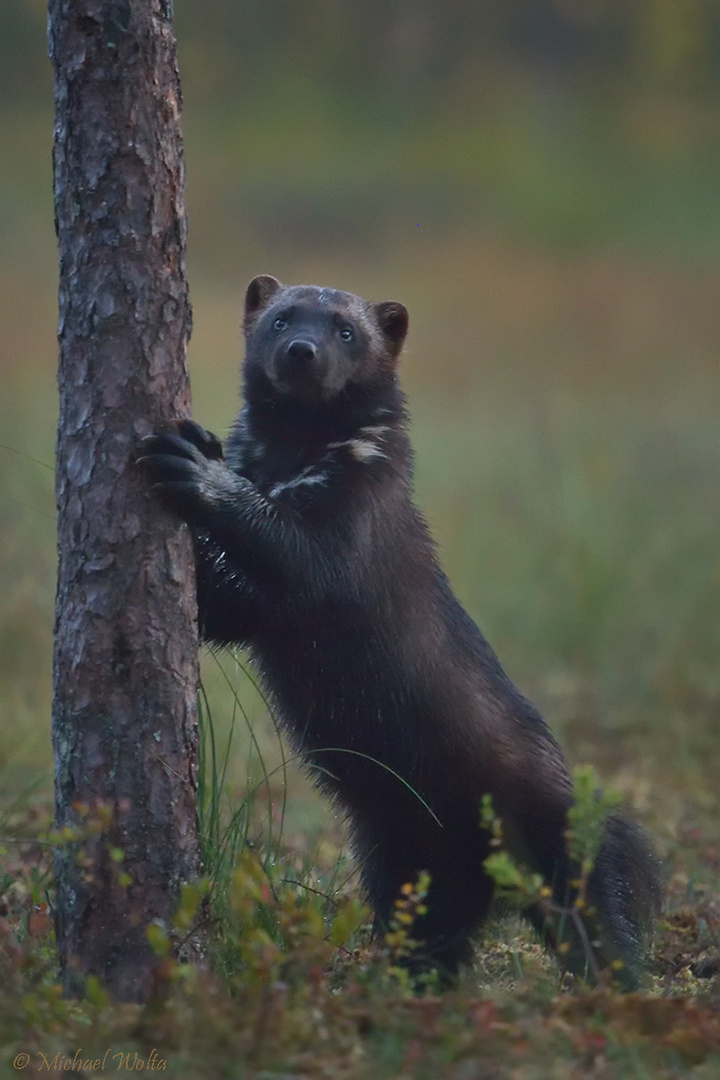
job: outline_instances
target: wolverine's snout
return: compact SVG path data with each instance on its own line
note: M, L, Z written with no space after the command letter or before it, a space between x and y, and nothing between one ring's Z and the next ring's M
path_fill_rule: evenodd
M294 364L310 365L316 360L318 353L317 347L313 342L306 339L296 338L288 345L286 352L288 360Z

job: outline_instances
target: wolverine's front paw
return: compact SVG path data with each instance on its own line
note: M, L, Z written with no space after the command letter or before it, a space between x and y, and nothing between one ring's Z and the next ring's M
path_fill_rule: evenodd
M222 460L222 446L217 438L191 421L185 420L173 425L173 429L142 439L136 462L151 479L154 488L168 505L191 523L202 523L214 502L217 490L223 487L224 473L228 471Z
M176 431L182 438L191 443L209 460L223 460L223 446L219 438L190 419L184 419L175 422Z

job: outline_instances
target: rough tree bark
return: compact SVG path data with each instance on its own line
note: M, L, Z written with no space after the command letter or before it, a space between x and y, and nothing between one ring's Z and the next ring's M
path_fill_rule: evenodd
M57 484L59 567L55 630L53 732L56 766L56 822L79 830L83 842L61 846L57 860L56 931L66 990L77 990L85 974L96 974L118 999L143 1000L152 990L153 960L145 934L151 919L169 924L183 882L199 876L200 858L196 821L197 655L194 579L189 535L161 511L132 460L139 440L168 418L188 414L190 400L186 356L191 320L185 272L184 170L180 126L180 94L169 0L49 0L49 41L55 79L54 191L59 252L60 413L57 446ZM183 949L196 957L200 946L194 938Z

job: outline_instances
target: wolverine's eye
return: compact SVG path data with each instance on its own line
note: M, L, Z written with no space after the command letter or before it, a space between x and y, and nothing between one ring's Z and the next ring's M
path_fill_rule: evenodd
M339 332L339 336L343 341L350 342L354 340L354 335L353 330L349 327L343 327Z
M288 320L282 317L279 317L274 320L273 325L273 329L277 331L285 330L288 326Z

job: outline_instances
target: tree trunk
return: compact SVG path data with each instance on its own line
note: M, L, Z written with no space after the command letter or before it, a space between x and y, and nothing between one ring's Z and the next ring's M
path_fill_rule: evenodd
M182 883L200 875L200 854L196 821L197 641L194 579L190 535L159 507L133 463L139 440L169 418L188 415L190 399L186 355L191 319L185 271L184 167L179 119L181 102L169 0L49 0L49 39L55 79L54 195L60 258L59 310L60 390L57 467L59 569L55 629L53 731L56 767L56 823L75 830L75 839L61 846L57 859L56 935L67 991L80 989L84 975L94 974L121 1000L143 1000L153 986L153 957L145 933L151 920L169 926ZM184 942L184 954L198 957L199 943L194 938Z

